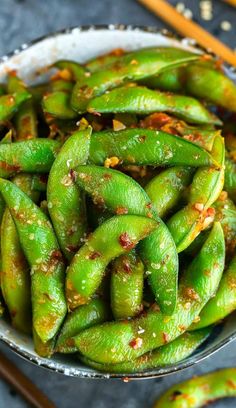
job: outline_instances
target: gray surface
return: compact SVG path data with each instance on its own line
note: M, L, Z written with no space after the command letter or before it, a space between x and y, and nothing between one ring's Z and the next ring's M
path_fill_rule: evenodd
M133 0L17 0L0 0L0 55L10 51L22 43L55 30L70 26L82 24L95 24L118 23L149 25L164 27L161 22ZM0 345L0 349L10 358L53 400L58 408L106 408L145 408L149 408L157 396L171 385L193 375L200 374L221 367L236 365L234 357L236 352L236 342L195 367L173 376L162 379L133 382L125 384L120 381L81 380L66 377L43 370L24 361L7 349L4 345ZM236 11L230 7L221 3L220 0L214 0L214 20L209 23L200 22L234 49L236 46ZM28 406L5 383L0 381L0 408L22 408ZM230 20L235 28L229 32L225 32L220 29L221 20ZM227 407L235 408L236 405L234 399L215 403L214 407L222 408ZM195 10L195 14L199 20L198 1L189 0L184 2L190 9ZM178 2L172 0L173 5Z

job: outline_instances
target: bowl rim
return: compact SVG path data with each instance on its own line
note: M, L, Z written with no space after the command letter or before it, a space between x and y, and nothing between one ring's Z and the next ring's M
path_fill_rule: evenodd
M80 378L99 379L120 379L127 380L150 379L158 378L173 374L195 365L196 364L211 356L236 339L236 331L222 340L210 350L202 352L195 356L190 356L176 364L154 369L151 371L145 371L137 373L107 373L96 371L85 371L81 368L76 366L72 367L68 364L57 362L55 360L39 357L23 349L7 337L0 333L0 340L4 343L15 353L24 359L42 368L68 376ZM24 43L12 51L0 57L0 64L5 63L13 57L41 42L47 39L55 37L65 34L70 34L75 30L82 32L97 31L101 30L110 31L135 31L147 33L160 34L168 38L177 40L187 46L193 47L201 52L207 52L215 55L210 51L203 47L199 46L195 40L191 38L186 38L172 32L165 28L161 29L147 25L106 24L99 25L82 25L61 29L41 36L31 41ZM223 65L233 73L236 73L236 68L226 65Z

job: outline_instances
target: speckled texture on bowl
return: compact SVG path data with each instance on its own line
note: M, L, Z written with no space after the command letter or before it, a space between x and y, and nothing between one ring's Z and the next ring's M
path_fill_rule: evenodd
M24 44L18 49L9 55L0 58L0 81L5 79L6 72L10 69L16 69L26 82L31 83L37 80L37 71L58 59L72 59L83 62L91 58L105 53L115 48L122 48L130 50L151 46L176 46L190 49L194 46L194 42L187 39L178 40L166 32L158 32L153 28L125 26L117 26L88 27L78 27L65 30L40 39L30 44ZM0 339L6 343L15 352L30 361L45 368L62 373L69 376L89 378L120 378L128 376L106 373L101 373L82 365L75 356L56 355L50 359L40 357L34 352L32 339L19 333L11 327L7 320L0 319ZM222 325L216 328L206 343L202 346L190 357L175 365L136 374L129 375L130 378L137 379L159 377L179 371L192 365L211 355L236 338L236 322L235 315L231 315Z

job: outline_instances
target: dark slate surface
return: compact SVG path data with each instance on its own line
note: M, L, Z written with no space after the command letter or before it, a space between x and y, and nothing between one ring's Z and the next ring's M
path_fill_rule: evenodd
M0 0L0 55L8 52L23 43L45 34L65 27L83 24L95 24L118 23L149 25L164 27L163 23L146 10L134 0L15 0ZM43 370L24 361L7 349L4 345L0 345L0 349L6 353L15 363L19 367L53 400L58 408L150 408L156 398L171 385L193 375L200 374L216 368L236 365L235 356L236 344L232 344L204 362L175 376L169 376L162 379L131 382L127 384L117 381L84 380L69 378ZM219 0L214 0L214 20L209 22L201 20L199 10L199 1L193 0L184 0L185 4L194 11L194 16L204 26L223 41L229 44L232 48L236 48L236 11ZM0 381L0 408L22 408L27 406L21 398L3 382ZM215 403L213 407L224 408L235 408L236 404L234 399ZM220 24L222 20L232 21L233 29L228 32L222 31ZM171 0L172 5L178 2Z

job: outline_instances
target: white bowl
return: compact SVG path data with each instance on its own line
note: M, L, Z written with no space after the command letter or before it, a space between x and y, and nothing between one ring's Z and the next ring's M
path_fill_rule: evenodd
M165 31L160 32L153 28L126 26L111 26L91 26L68 29L39 39L29 44L24 44L12 53L0 58L0 82L4 79L9 69L16 69L22 79L29 83L35 82L37 78L37 71L59 59L72 59L82 63L91 58L108 52L115 48L122 48L126 50L132 50L144 47L157 46L174 46L192 50L195 43L188 39L179 40ZM81 364L76 356L55 355L50 359L39 357L34 351L32 339L14 330L7 320L0 319L0 339L7 344L14 352L35 364L42 366L50 370L62 373L69 376L89 378L120 378L128 376L108 373L100 373ZM236 319L232 314L222 325L217 327L207 342L191 356L177 364L136 374L130 374L129 378L137 379L159 377L179 371L192 365L211 355L236 338ZM200 48L193 48L196 52L201 52Z

